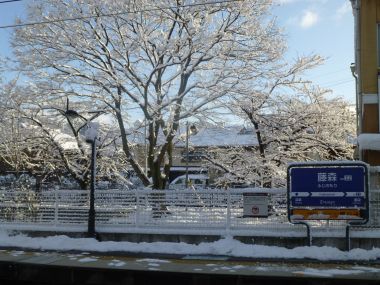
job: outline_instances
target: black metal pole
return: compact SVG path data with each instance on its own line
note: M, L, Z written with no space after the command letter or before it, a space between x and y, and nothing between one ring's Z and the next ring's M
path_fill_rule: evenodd
M305 225L307 230L307 244L309 247L312 246L312 238L311 233L310 226L307 222L301 221L297 221L299 222L295 222L292 224L298 224Z
M185 188L187 189L189 185L189 177L188 179L189 173L189 124L190 123L186 122L186 169L185 184Z
M92 237L96 238L97 236L95 230L95 190L96 160L96 136L91 142L92 151L91 160L91 173L90 204L88 220L88 237Z
M346 226L346 251L350 251L351 249L351 243L350 230L350 226L351 226L349 222Z

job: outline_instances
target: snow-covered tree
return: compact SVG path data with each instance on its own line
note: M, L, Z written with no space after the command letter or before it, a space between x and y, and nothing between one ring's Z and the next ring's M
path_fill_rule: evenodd
M318 87L302 84L299 88L295 88L297 84L294 84L294 92L283 95L275 95L267 96L262 104L257 105L257 101L251 97L237 106L241 116L248 122L248 129L252 134L253 138L257 138L257 147L248 149L239 147L224 149L213 149L209 155L208 162L225 172L221 182L237 183L242 182L263 186L269 186L274 182L285 181L287 163L292 162L316 160L345 160L353 158L354 147L352 138L355 133L355 114L350 108L347 102L339 98L332 98L328 91L322 90Z
M0 91L1 98L0 109L2 116L0 150L1 163L7 168L14 171L27 171L36 176L42 181L52 179L56 180L65 175L71 177L81 189L89 188L90 174L91 150L89 145L85 143L84 137L78 129L85 127L85 121L77 122L81 125L76 126L68 123L67 117L64 116L64 111L50 107L44 109L39 103L34 101L35 91L29 88L22 88L13 81L3 86ZM114 143L119 136L108 126L103 126L98 135L97 156L97 178L110 181L127 182L122 174L128 166L118 155L119 148ZM90 119L98 115L90 114Z
M31 3L26 22L46 22L41 24L17 28L12 42L20 70L33 81L38 94L34 100L42 105L67 96L78 102L84 99L91 101L94 108L105 108L114 115L118 123L125 158L145 185L150 184L150 177L155 189L164 188L170 167L173 139L178 129L180 121L201 114L208 116L219 103L230 99L224 96L247 90L255 90L273 78L284 63L279 63L285 50L285 41L270 13L272 0L222 1L218 2L187 0L131 0L127 1L95 0L84 1L42 0ZM144 171L127 135L127 121L139 116L147 124L148 172ZM306 59L307 65L319 58L311 57ZM164 138L162 142L157 141L159 136ZM71 19L64 22L58 19Z

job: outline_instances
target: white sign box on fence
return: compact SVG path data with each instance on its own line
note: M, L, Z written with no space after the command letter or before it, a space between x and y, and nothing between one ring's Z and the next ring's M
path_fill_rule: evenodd
M243 217L268 217L268 194L266 193L244 193L243 196Z

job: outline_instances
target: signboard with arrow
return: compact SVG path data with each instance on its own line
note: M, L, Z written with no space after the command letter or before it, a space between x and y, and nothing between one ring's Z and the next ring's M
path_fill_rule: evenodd
M361 162L339 162L327 163L313 163L293 164L288 167L288 215L289 221L304 220L355 220L368 221L368 169L366 164Z

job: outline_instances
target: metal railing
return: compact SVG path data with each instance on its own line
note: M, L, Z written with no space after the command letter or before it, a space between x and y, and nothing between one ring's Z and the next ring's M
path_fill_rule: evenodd
M208 235L213 234L222 235L227 234L253 236L305 236L305 228L301 226L290 224L287 219L286 189L274 189L251 188L247 189L210 189L164 190L160 191L147 189L131 190L95 190L96 230L100 232L131 233L152 233L191 234ZM11 189L9 190L0 190L0 224L2 228L22 230L55 231L86 231L89 206L89 191L83 190L46 190L39 192L23 189ZM269 216L265 218L243 217L243 193L268 193L269 201ZM312 225L319 235L344 235L344 222L314 221ZM380 224L380 191L371 191L370 201L372 206L370 226L376 229Z

